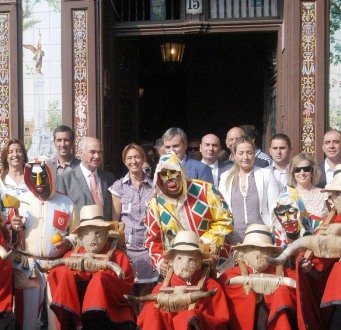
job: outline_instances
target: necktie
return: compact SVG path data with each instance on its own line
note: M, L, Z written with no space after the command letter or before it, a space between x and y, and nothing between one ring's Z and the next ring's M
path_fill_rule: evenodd
M89 175L90 177L90 189L94 202L102 207L103 207L103 201L101 195L101 194L97 180L95 175L92 171Z

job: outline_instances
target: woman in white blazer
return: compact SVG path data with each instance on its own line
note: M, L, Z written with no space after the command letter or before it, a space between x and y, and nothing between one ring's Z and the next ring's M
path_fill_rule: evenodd
M246 138L240 138L235 144L233 148L235 162L232 168L222 174L219 186L219 190L228 204L232 212L234 220L234 234L229 238L232 245L243 241L246 228L251 224L256 223L271 225L271 213L275 205L275 203L280 193L280 188L276 180L272 169L268 168L259 168L254 165L255 159L255 146L253 140Z

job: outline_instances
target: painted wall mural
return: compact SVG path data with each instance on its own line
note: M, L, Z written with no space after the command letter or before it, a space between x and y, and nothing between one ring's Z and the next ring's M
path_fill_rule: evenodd
M24 131L24 141L30 158L40 154L50 155L54 152L52 131L55 127L61 124L62 119L61 62L61 29L60 0L26 0L22 1L23 18L23 87Z

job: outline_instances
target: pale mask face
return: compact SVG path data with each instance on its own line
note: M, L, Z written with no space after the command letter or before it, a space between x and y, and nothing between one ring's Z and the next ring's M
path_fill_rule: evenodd
M285 231L289 236L294 236L298 233L299 229L299 221L300 213L298 209L293 205L292 204L282 205L278 203L277 202L277 206L274 208L274 212L277 218L281 224Z
M178 198L182 193L183 189L182 180L182 176L180 171L173 170L167 169L162 169L158 174L158 183L159 187L164 194L170 197L174 198Z
M173 256L171 264L172 264L173 268L175 274L180 277L186 281L189 281L190 279L196 271L200 269L202 264L202 258L200 252L196 251L176 251Z
M80 229L78 234L78 238L81 242L81 245L85 248L86 252L91 253L101 253L108 239L108 234L107 229L103 227L91 226L87 226Z
M253 246L255 247L245 247L242 253L241 254L242 258L248 266L249 266L259 273L263 272L265 270L269 267L269 263L267 262L266 257L272 257L274 253L270 250L267 250L263 248Z

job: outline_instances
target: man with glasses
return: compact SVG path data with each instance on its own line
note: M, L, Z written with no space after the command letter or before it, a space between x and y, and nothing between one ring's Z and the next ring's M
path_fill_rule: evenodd
M200 161L202 160L202 156L200 150L200 139L193 139L188 142L187 150L187 154L190 159L194 159Z

